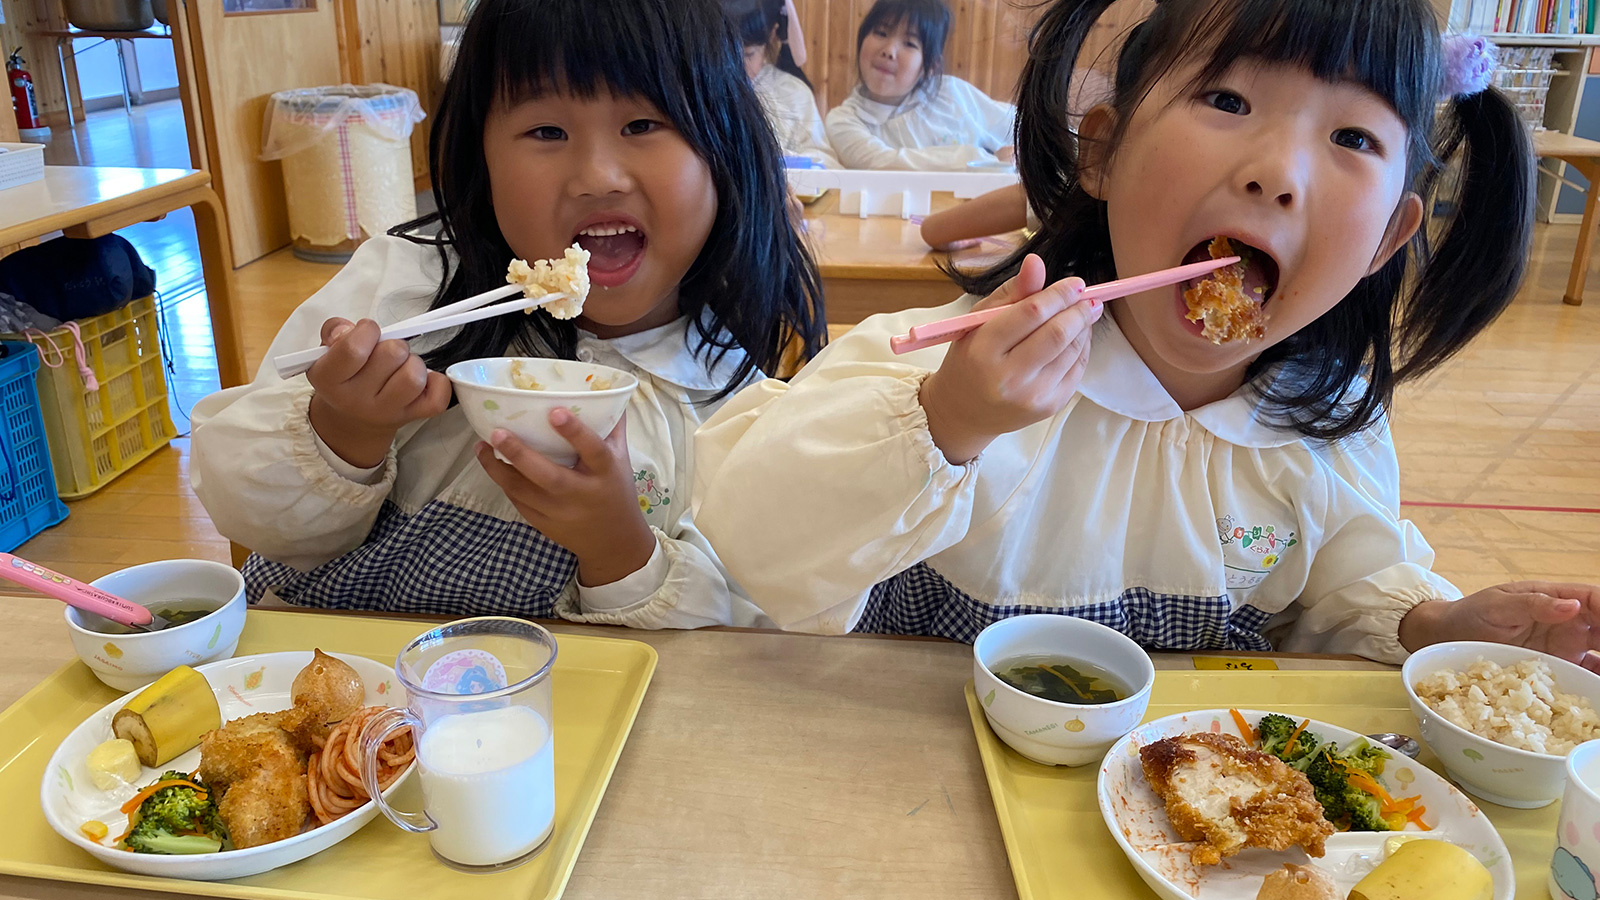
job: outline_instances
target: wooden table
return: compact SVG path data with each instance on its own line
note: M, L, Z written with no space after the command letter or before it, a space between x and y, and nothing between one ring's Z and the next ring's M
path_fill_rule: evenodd
M1600 142L1557 132L1546 131L1534 133L1534 152L1539 156L1558 160L1572 166L1589 182L1589 188L1585 192L1585 203L1580 232L1563 301L1568 305L1581 306L1595 230L1597 207L1600 207Z
M43 180L0 191L0 256L34 244L58 231L75 238L92 238L187 207L193 210L216 352L221 386L228 387L246 382L242 338L234 306L233 268L224 212L208 173L194 170L103 167L46 167Z
M919 225L899 217L842 215L838 211L839 191L829 191L805 210L807 235L816 255L824 285L827 319L830 324L853 324L870 315L909 308L945 305L960 296L961 291L938 266L947 257L959 265L977 267L997 262L1020 238L1020 234L990 240L982 246L951 254L935 252L921 239ZM932 205L936 212L962 203L947 192L934 194Z
M962 693L971 673L971 647L939 640L812 636L724 629L650 632L556 624L553 630L636 639L657 647L660 657L656 674L564 896L569 900L596 898L900 898L925 900L1015 897L1014 885ZM0 675L0 707L74 658L56 600L0 597L8 619L7 663ZM0 876L0 898L168 898L172 896ZM1282 668L1387 668L1352 658L1278 658ZM1190 655L1160 654L1157 668L1191 668ZM306 612L308 641L321 613Z

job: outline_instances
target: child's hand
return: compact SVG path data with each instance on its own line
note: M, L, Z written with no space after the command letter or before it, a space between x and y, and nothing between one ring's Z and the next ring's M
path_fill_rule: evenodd
M1102 309L1099 303L1077 303L1084 282L1072 277L1044 288L1045 268L1039 257L1029 254L1016 275L974 308L1010 305L1010 309L951 344L942 366L925 381L919 396L935 443L952 464L964 464L978 455L995 438L1053 416L1065 407L1077 390L1088 359L1092 323L1099 319Z
M1485 589L1454 602L1435 601L1414 607L1400 624L1400 640L1407 649L1413 651L1430 644L1458 640L1486 641L1527 647L1579 663L1589 650L1600 650L1600 586L1529 581L1505 584Z
M343 318L331 318L322 325L322 343L329 351L312 365L306 376L315 390L310 406L311 424L326 445L351 465L367 469L382 463L401 425L438 415L447 409L453 389L443 373L429 371L403 340L380 341L380 327L369 318L353 324Z
M579 559L578 577L581 585L592 586L613 583L645 566L654 551L655 539L640 510L626 440L626 417L603 440L564 408L550 412L550 424L577 450L580 459L574 468L562 467L502 429L494 431L492 444L479 442L476 455L489 476L499 485L526 521L552 540L574 553ZM497 449L511 464L500 462L493 453Z

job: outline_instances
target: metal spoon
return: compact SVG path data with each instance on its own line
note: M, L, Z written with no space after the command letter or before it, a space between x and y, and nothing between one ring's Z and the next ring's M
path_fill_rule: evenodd
M1416 759L1420 752L1420 745L1413 737L1396 733L1376 733L1367 735L1370 740L1388 747L1410 758Z

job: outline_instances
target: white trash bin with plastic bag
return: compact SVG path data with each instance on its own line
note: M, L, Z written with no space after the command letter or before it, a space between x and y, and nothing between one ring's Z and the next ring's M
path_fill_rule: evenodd
M413 127L425 117L416 94L408 89L382 84L332 86L284 91L273 94L267 107L263 132L262 160L281 160L294 255L305 259L327 262L345 262L363 240L417 217L410 138Z

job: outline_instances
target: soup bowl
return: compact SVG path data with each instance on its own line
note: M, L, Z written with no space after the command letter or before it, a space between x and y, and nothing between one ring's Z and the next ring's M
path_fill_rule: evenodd
M1080 618L1058 614L1036 614L1006 618L987 627L973 644L975 689L991 728L1002 741L1028 759L1048 765L1080 766L1098 762L1111 745L1138 726L1146 713L1154 680L1154 667L1147 653L1134 641L1111 628ZM1123 699L1107 704L1085 705L1056 702L1024 692L1003 681L994 672L1009 664L1031 658L1052 658L1084 663L1106 671L1126 693Z

